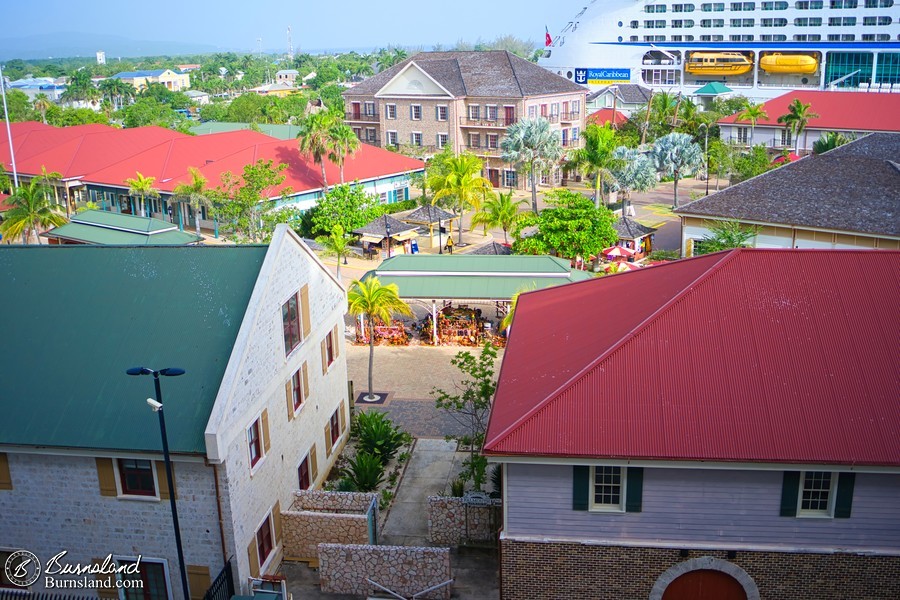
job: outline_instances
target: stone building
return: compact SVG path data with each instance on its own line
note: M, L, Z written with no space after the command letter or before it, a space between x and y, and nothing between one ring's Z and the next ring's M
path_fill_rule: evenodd
M294 490L317 487L325 478L347 437L349 419L343 323L347 297L343 288L288 226L279 225L269 246L143 247L86 246L18 247L4 251L4 271L12 284L0 300L5 315L17 310L19 317L5 329L18 348L6 357L0 408L0 562L17 549L31 550L42 562L64 550L67 563L91 565L108 557L119 566L140 557L140 575L148 598L183 600L169 501L170 493L176 496L191 598L202 598L210 583L230 559L241 592L247 593L250 578L274 572L283 557L281 511L292 503ZM125 370L135 366L184 368L184 376L160 378L175 487L167 486L158 421L144 400L155 396L152 377L127 377ZM120 590L79 589L79 593L119 599ZM111 576L89 575L90 580L116 585ZM60 306L67 307L65 322L45 316L60 313ZM42 577L30 589L47 589Z
M523 188L528 182L516 172L515 166L501 160L500 142L504 139L507 127L524 118L546 118L558 134L564 149L577 147L584 126L586 89L506 51L482 52L436 52L420 53L372 77L344 92L346 110L345 119L363 142L377 146L401 148L421 157L429 157L449 144L455 152L467 151L479 156L485 163L483 175L496 187ZM560 168L554 168L540 177L544 184L558 184L561 179Z

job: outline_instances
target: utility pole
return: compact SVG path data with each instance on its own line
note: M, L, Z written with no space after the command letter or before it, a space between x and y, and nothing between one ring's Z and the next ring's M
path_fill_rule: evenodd
M2 68L0 66L0 95L2 95L2 100L6 125L9 146L11 159L11 166L13 175L15 191L19 189L19 183L16 165L15 156L12 138L9 114L5 89L5 80L3 79Z
M291 28L290 24L287 28L287 39L289 48L288 49L288 57L289 61L293 61L294 57L294 52L292 42Z

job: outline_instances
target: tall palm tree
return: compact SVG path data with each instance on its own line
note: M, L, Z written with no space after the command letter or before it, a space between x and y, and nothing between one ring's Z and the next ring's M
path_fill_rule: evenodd
M612 154L617 161L613 168L613 173L618 189L622 194L622 216L627 215L627 206L632 192L644 192L652 189L658 184L656 170L652 161L647 155L642 153L636 148L631 148L624 146L618 146Z
M561 143L558 135L550 129L550 124L545 118L519 120L506 129L506 136L501 143L502 160L516 164L518 168L526 170L530 175L532 198L532 210L537 215L536 171L558 162L562 157L563 153Z
M370 348L369 357L368 386L368 399L374 399L373 386L374 344L374 324L376 318L388 324L393 315L401 315L412 316L412 312L407 304L399 298L399 290L397 284L382 285L377 277L372 276L364 280L353 281L348 292L349 313L354 316L363 316L366 320Z
M488 227L499 227L503 230L504 236L504 243L508 243L508 231L512 229L520 217L519 207L524 204L527 204L525 200L514 201L512 191L506 194L501 193L495 198L489 199L485 203L482 211L473 216L472 223L473 227L478 224L482 224Z
M764 103L752 104L737 114L735 118L737 122L750 122L750 132L749 145L753 146L753 138L755 126L759 120L764 120L769 118L767 113L764 108Z
M601 127L596 124L590 123L583 132L584 147L572 150L566 165L572 168L580 170L587 177L593 176L595 191L594 198L596 207L600 208L601 200L605 186L615 183L613 171L617 161L613 154L616 147L616 140L615 133L612 128L607 126Z
M329 235L316 237L316 242L322 246L326 255L336 256L338 260L337 265L337 279L341 281L341 263L347 264L346 258L350 253L350 242L341 225L335 225L333 229Z
M822 154L854 140L852 137L839 132L827 132L812 144L812 149L814 154Z
M340 183L344 184L344 166L347 156L353 156L360 147L361 143L351 127L341 122L337 122L331 129L329 133L331 149L328 156L329 160L338 165L340 174Z
M0 226L0 233L12 238L21 235L24 243L26 243L33 232L38 243L41 244L39 234L41 229L66 223L66 219L59 206L50 201L50 190L41 182L40 178L34 178L26 185L20 186L13 195L8 198L7 203L13 207L4 213L4 219Z
M478 207L484 194L493 193L493 188L490 181L480 175L483 165L482 161L474 155L467 153L463 153L447 160L444 171L435 175L428 185L435 191L432 201L436 202L448 197L453 198L460 218L459 237L459 243L462 244L462 215L467 206Z
M53 105L53 103L46 94L41 93L34 96L32 104L34 109L41 113L42 122L46 125L47 123L46 113Z
M301 154L308 154L314 162L320 165L323 182L323 190L328 188L325 167L325 161L329 154L333 152L331 130L338 121L337 116L328 110L310 114L301 121L300 126L298 148Z
M139 198L139 207L138 212L144 217L144 205L147 197L155 198L159 198L159 191L153 187L156 178L151 176L147 177L143 176L141 172L136 172L137 177L125 179L124 183L129 185L129 194L133 197Z
M810 111L811 103L804 104L799 99L795 98L788 107L788 113L778 117L777 122L786 125L792 132L795 136L795 153L799 155L800 134L805 130L810 120L820 117L820 115Z
M201 237L200 224L201 211L203 207L209 208L212 202L207 185L207 179L200 173L199 169L193 167L189 167L189 171L191 178L191 183L183 183L176 186L173 191L174 193L173 200L177 202L187 202L194 211L195 216L196 236Z
M671 133L656 140L650 155L655 163L656 168L666 176L674 177L674 193L673 208L678 208L678 182L688 170L699 168L703 162L703 154L699 145L694 143L690 135L681 133Z
M59 205L58 189L57 184L62 182L62 173L55 171L48 172L45 165L41 165L41 175L38 177L42 185L46 187L45 191L49 193L50 189L52 192L55 204Z

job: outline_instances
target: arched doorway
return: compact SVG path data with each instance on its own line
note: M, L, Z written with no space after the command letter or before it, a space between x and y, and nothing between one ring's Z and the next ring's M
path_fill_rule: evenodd
M689 572L677 578L666 588L661 600L747 600L747 596L741 584L729 574L715 570L703 569Z

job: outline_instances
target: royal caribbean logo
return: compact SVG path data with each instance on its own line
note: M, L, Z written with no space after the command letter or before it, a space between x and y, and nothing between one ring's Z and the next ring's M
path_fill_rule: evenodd
M37 581L41 574L41 563L36 555L26 550L21 550L11 553L5 563L4 568L7 579L13 584L20 587L29 587Z
M583 85L604 85L618 83L629 83L631 79L631 69L627 68L607 68L603 69L581 68L576 68L574 79L576 83Z

